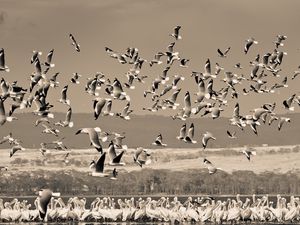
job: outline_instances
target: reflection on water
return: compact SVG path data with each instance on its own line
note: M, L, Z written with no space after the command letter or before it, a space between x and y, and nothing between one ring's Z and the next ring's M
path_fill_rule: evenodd
M71 222L59 223L60 222L45 223L18 223L17 224L26 225L55 225L68 225L72 224L81 225L169 225L172 223L170 222L100 222L73 222L69 221ZM280 225L283 223L249 223L249 225ZM204 223L198 222L197 223L193 222L185 222L179 224L188 225L204 225ZM284 225L300 225L299 221L295 223L284 223ZM0 222L1 225L8 225L15 224L17 223L3 223ZM206 223L209 224L213 224L211 223ZM228 225L231 223L227 223Z
M17 223L20 225L53 225L67 225L71 224L82 225L168 225L171 223L165 222L74 222L68 221L70 222L62 222L42 223L41 222L35 223L30 222L26 223ZM0 222L1 225L10 225L13 223L2 223ZM185 223L183 224L187 224L189 223ZM194 223L192 224L196 224L198 223ZM198 224L200 224L199 222Z

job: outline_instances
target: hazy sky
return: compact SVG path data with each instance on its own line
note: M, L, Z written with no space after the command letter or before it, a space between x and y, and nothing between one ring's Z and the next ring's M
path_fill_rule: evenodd
M226 71L232 71L249 76L251 69L248 62L253 60L258 53L263 54L273 51L276 34L283 34L289 36L281 49L288 53L281 67L283 71L278 79L269 79L270 85L281 81L285 75L290 77L300 64L300 31L299 26L300 16L299 11L300 1L277 1L272 0L264 1L259 0L249 1L231 0L227 1L207 0L184 1L180 0L132 0L90 1L82 0L62 1L28 0L24 1L10 0L0 0L0 46L5 49L7 64L12 72L0 74L8 81L18 80L20 85L28 87L30 74L35 70L29 61L33 50L38 50L44 52L40 59L45 59L48 51L55 48L53 62L56 66L50 70L49 75L60 72L59 81L61 86L57 89L49 91L49 101L55 104L54 110L65 111L67 107L54 101L59 100L61 88L69 82L73 72L77 72L83 75L80 86L70 86L68 93L74 112L92 112L92 97L84 92L85 81L99 70L112 79L117 76L123 83L126 79L125 74L129 69L130 65L122 65L108 56L103 47L107 46L119 52L125 52L126 48L130 46L138 48L141 56L150 61L158 51L164 51L169 43L174 41L169 35L177 24L182 26L181 33L183 39L177 42L175 48L183 58L189 58L191 61L188 68L179 68L177 63L169 70L169 75L182 74L187 79L179 85L183 90L177 99L181 104L186 90L193 92L197 90L194 81L190 76L191 71L202 71L206 59L210 58L213 69L216 62L225 67ZM289 84L289 88L274 94L243 96L239 98L242 113L247 113L252 108L258 107L264 102L270 102L277 101L279 105L282 100L295 93L299 93L300 78ZM136 90L126 90L131 97L133 108L137 114L144 113L140 108L152 105L150 98L144 99L143 90L149 87L152 79L158 76L165 68L167 64L151 67L147 64L142 68L141 73L149 77L143 85L136 84ZM246 39L253 36L260 43L252 47L246 56L243 52L243 47ZM81 52L77 53L71 45L68 37L69 33L73 34L81 46ZM231 51L226 59L219 58L216 52L217 48L225 49L231 45ZM237 100L232 100L223 115L231 115L233 106ZM245 69L241 71L234 69L233 65L239 61ZM119 108L125 106L125 102L114 102L113 107ZM215 81L216 91L220 88L220 82ZM281 104L277 112L283 112Z

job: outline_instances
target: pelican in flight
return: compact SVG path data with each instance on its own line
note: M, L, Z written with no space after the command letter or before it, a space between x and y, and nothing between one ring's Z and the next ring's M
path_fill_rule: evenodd
M90 143L95 147L98 152L102 153L103 151L102 146L100 142L99 137L97 132L101 132L101 129L98 127L94 127L96 128L82 128L78 130L75 134L76 135L81 133L85 133L89 135Z
M215 140L217 139L209 132L207 132L203 134L202 143L204 150L207 146L207 144L210 139Z
M10 157L12 157L16 152L20 150L23 151L26 149L24 148L20 145L16 145L12 147L10 151Z
M220 168L215 167L215 165L211 162L205 158L204 158L203 162L204 164L207 168L209 172L209 174L214 174L219 170L223 170Z
M33 54L31 58L31 63L32 65L41 54L42 56L42 52L34 50L32 52Z
M258 42L252 37L248 39L247 38L246 43L244 47L244 53L247 54L250 48L253 44L258 44Z
M94 117L94 118L96 121L99 117L105 105L107 100L103 98L97 98L93 100Z
M45 128L42 132L42 133L51 134L55 135L57 138L59 131L60 130L51 127L45 124L43 124L41 125Z
M234 131L235 132L231 132L227 130L227 134L229 138L233 139L238 138L236 136L236 132Z
M143 165L149 165L151 163L151 159L149 158L151 155L151 154L148 150L141 147L138 147L134 153L134 154L133 158L135 163L136 163L142 168Z
M226 57L227 55L227 54L231 48L232 47L228 47L223 53L220 49L217 49L217 51L220 57Z
M182 140L185 138L186 134L186 124L187 123L183 124L179 132L179 136L176 137L177 139Z
M73 74L73 75L71 79L71 83L75 84L79 84L80 83L79 78L83 75L81 75L76 72L74 73Z
M181 26L176 26L174 29L174 33L173 33L169 35L173 37L177 40L179 40L183 38L179 35L179 31L181 28Z
M188 130L187 134L184 138L183 141L187 143L190 143L194 144L198 142L194 140L193 141L194 135L194 125L195 124L191 123L190 128Z
M280 131L282 127L285 122L291 122L291 119L287 117L281 117L278 124L278 130Z
M55 125L61 126L64 127L71 127L69 128L73 127L74 124L72 120L71 122L72 112L72 110L70 106L69 108L66 115L65 121L60 121L55 123Z
M53 49L48 53L46 62L44 64L45 66L49 67L53 67L56 65L51 63L52 62L53 52L54 54L54 49Z
M64 104L68 104L66 105L70 106L70 101L71 100L67 99L67 95L68 85L64 86L64 87L61 92L62 96L61 95L61 99L59 99L59 103L60 102Z
M4 105L4 101L2 97L0 97L0 126L4 124L5 124L6 121L10 122L14 120L18 120L17 119L16 117L6 116Z
M252 155L256 155L256 151L254 150L247 149L240 152L243 153L247 158L249 162L250 160Z
M162 143L162 136L163 135L159 134L156 139L155 142L152 143L152 145L160 146L165 147L168 145L164 143Z

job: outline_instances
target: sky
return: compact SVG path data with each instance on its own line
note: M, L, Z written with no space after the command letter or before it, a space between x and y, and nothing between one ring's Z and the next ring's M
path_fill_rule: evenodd
M108 47L119 52L125 52L127 47L137 47L142 57L150 61L158 51L165 51L168 44L175 40L169 36L175 26L180 25L182 38L175 46L181 57L190 59L189 68L182 68L175 64L168 73L172 76L178 74L185 76L186 80L179 85L184 91L178 97L179 104L183 102L184 93L188 90L193 94L197 90L194 80L190 76L192 71L203 71L205 61L209 57L213 69L216 62L223 66L226 70L249 76L251 69L248 62L253 60L258 53L262 55L273 51L276 34L282 34L288 37L281 49L288 53L283 60L281 77L276 80L272 79L268 80L270 84L282 80L284 76L290 77L300 64L300 32L299 27L300 15L298 11L300 7L300 1L292 0L283 1L265 0L244 1L236 0L219 1L215 0L149 0L145 1L135 0L88 1L84 0L61 1L31 0L20 1L14 0L0 0L0 47L5 49L6 64L11 68L9 73L0 72L0 76L11 82L18 79L18 84L25 87L29 87L29 77L35 68L29 63L33 50L43 51L42 60L53 47L54 51L53 62L56 66L49 71L49 75L60 72L58 79L61 86L55 90L50 90L48 101L53 102L55 111L66 111L66 106L56 103L60 96L60 89L69 82L73 72L77 72L83 75L80 86L69 85L68 95L71 101L73 112L92 112L92 103L93 97L84 92L84 86L87 78L93 76L97 72L103 72L107 77L112 79L116 77L122 82L126 81L125 73L131 68L128 64L122 65L108 56L103 48ZM229 99L229 105L222 115L230 116L234 105L238 101L241 107L241 113L248 113L251 109L259 107L264 102L279 102L278 113L284 112L281 102L296 92L299 96L299 88L300 80L296 78L293 82L289 82L289 88L283 89L273 94L254 94L246 96L240 96L239 100ZM167 64L162 64L151 67L144 65L140 73L148 76L145 84L136 84L136 90L125 90L131 97L132 106L134 113L139 114L149 113L140 109L152 105L151 98L143 98L143 91L149 88L153 79L162 73ZM243 49L245 42L249 37L254 37L260 44L251 47L248 54L244 56ZM81 53L76 53L68 37L69 33L73 34L81 46ZM230 45L231 49L226 59L218 57L216 49L226 49ZM120 110L127 103L121 102L114 102L113 109ZM243 70L239 71L232 66L239 62L243 65ZM214 84L216 91L223 85L217 78ZM165 111L157 114L174 114L173 112Z

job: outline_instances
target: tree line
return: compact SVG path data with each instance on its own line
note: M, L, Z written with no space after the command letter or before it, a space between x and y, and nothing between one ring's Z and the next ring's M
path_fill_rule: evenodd
M178 171L162 170L144 169L139 171L135 171L128 173L120 173L117 180L111 180L107 178L92 177L85 173L74 171L42 171L44 170L25 172L1 171L0 188L0 194L3 196L14 196L35 195L36 191L42 188L48 188L62 193L62 195L152 195L156 194L173 195L198 195L202 194L215 195L248 194L300 194L300 182L299 171L291 171L283 174L271 172L265 172L260 174L256 174L251 171L236 171L231 174L221 171L213 175L209 175L206 170L201 169L195 170Z

